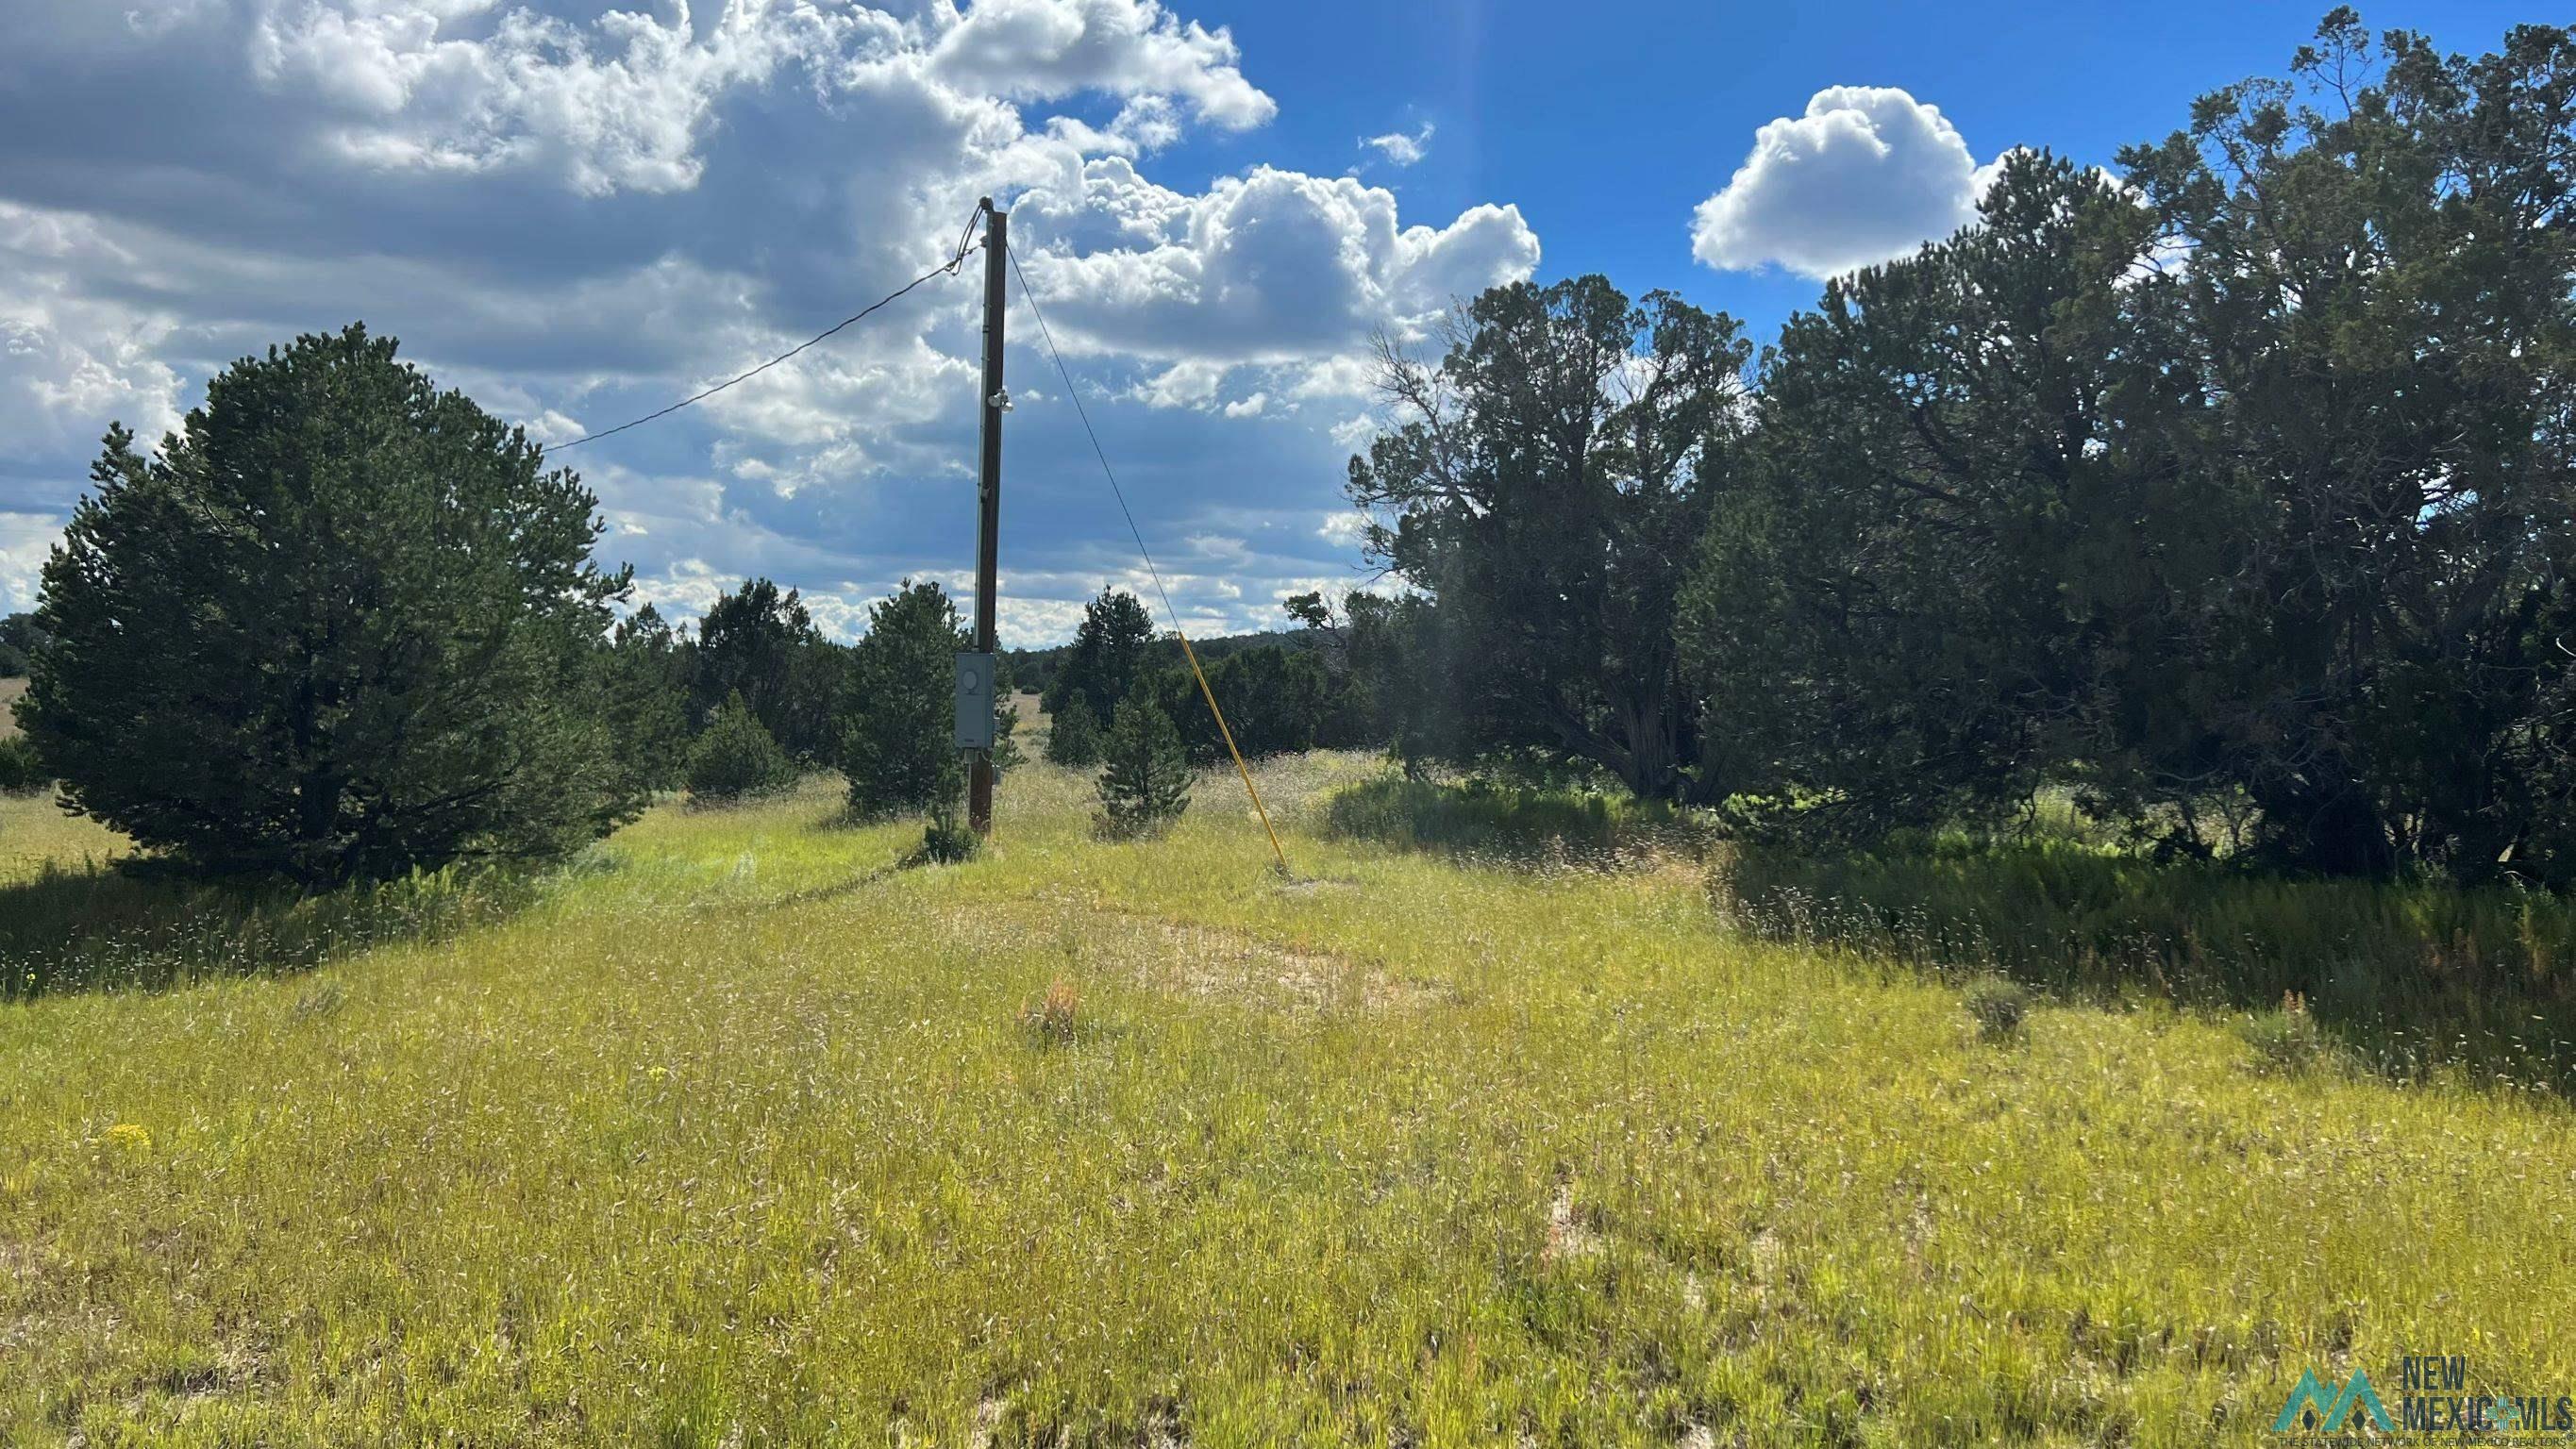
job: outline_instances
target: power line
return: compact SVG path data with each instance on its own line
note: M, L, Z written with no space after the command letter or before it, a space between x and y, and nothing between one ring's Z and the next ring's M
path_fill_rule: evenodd
M1042 337L1112 490L1115 499L1136 543L1176 633L1181 632L1178 617L1120 485L1084 408L1077 388L1052 340L1051 332L1022 271L1014 247L1009 257L1022 294L1040 328Z
M1038 325L1050 357L1074 407L1155 586L1193 674L1212 713L1273 848L1282 876L1290 872L1279 840L1240 751L1180 621L1167 590L1080 397L1079 390L1052 339L1051 330L1021 268L1015 248L1006 248L1012 271Z
M657 411L554 447L549 451L560 452L651 422L711 397L791 359L895 301L936 276L955 274L970 249L964 235L948 260L913 279L905 285L803 343L743 373ZM967 235L972 233L974 219L970 218Z

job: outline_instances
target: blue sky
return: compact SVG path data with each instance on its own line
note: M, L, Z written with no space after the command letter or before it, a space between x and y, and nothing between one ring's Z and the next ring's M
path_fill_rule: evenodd
M1376 421L1363 363L1373 331L1422 346L1445 302L1498 281L1602 271L1629 293L1669 287L1768 336L1836 270L1901 253L1966 216L1985 168L2012 146L2044 146L2092 163L2179 126L2194 95L2247 74L2278 74L2323 9L2305 4L1783 6L1097 0L624 0L19 0L0 65L0 607L21 607L111 417L158 437L226 360L295 334L364 319L440 378L554 442L646 412L799 341L915 273L952 240L980 192L1011 204L1021 249L1190 628L1275 627L1283 594L1365 578L1339 491L1343 462ZM971 563L975 291L969 269L714 403L567 455L602 497L609 560L635 563L642 595L685 617L749 572L800 587L841 636L903 576L960 580ZM1062 638L1094 589L1139 578L1131 545L1022 309L1015 312L1003 551L1006 643ZM2481 52L2530 11L2466 3L2368 6L2364 19Z

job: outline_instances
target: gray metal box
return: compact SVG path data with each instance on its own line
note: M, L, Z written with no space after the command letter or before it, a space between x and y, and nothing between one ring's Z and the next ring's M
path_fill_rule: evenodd
M956 692L955 747L962 750L990 750L995 744L995 685L997 656L989 653L961 652L955 655Z

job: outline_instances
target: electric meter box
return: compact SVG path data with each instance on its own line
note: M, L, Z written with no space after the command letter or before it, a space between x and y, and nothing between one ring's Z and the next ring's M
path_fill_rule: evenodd
M995 744L995 683L997 656L992 653L961 653L955 655L956 698L955 747L962 750L990 750Z

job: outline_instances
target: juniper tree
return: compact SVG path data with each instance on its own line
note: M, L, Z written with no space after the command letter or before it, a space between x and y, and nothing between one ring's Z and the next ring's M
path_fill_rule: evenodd
M2171 653L2150 597L2160 569L2204 557L2227 512L2210 499L2182 508L2196 480L2171 468L2154 429L2123 430L2172 385L2125 362L2120 292L2153 237L2152 217L2093 171L2039 153L2008 157L1973 226L1904 258L1831 281L1815 309L1792 316L1765 364L1757 444L1707 533L1699 576L1682 609L1681 645L1706 703L1713 755L1747 824L1844 842L2001 811L2030 795L2123 669L2147 674Z
M2196 646L2180 687L2129 702L2156 729L2135 742L2139 794L2153 800L2217 779L2242 790L2260 810L2254 851L2278 864L2345 874L2437 867L2461 878L2576 879L2576 385L2576 34L2559 25L2518 25L2494 54L2442 55L2420 34L2369 35L2349 8L2336 10L2294 59L2291 81L2252 82L2201 99L2186 132L2122 155L2132 181L2193 259L2134 295L2140 322L2172 340L2159 362L2193 384L2198 405L2171 427L2184 466L2213 480L2245 522L2240 544L2176 601Z
M546 469L539 445L396 358L396 343L353 326L234 363L155 456L138 450L130 430L112 426L61 544L44 567L35 627L45 636L20 718L71 808L109 823L148 850L204 870L276 872L312 885L381 878L461 859L558 857L639 808L594 686L611 604L630 577L593 566L596 500L569 469Z
M1230 729L1234 747L1247 757L1303 752L1315 747L1335 690L1325 665L1312 651L1257 644L1202 663L1207 683L1227 721L1222 731L1195 674L1186 665L1148 670L1138 685L1174 724L1189 758L1196 764L1220 763L1229 757L1226 732Z
M2282 81L2253 81L2202 98L2183 132L2122 153L2127 185L2044 155L2016 155L1981 200L1978 223L1911 256L1830 284L1820 307L1791 319L1763 372L1755 466L1716 516L1682 632L1742 812L1805 836L1850 840L2003 812L2044 781L2074 782L2086 807L2181 851L2207 848L2191 823L2199 810L2247 811L2247 858L2298 870L2576 882L2576 414L2576 36L2560 26L2518 26L2494 55L2446 56L2404 31L2374 38L2338 9Z
M1396 422L1350 463L1346 493L1372 520L1367 551L1438 601L1440 623L1455 646L1450 677L1435 684L1458 698L1450 741L1463 757L1511 754L1544 766L1606 771L1640 796L1701 799L1722 786L1698 767L1698 716L1673 643L1676 600L1713 502L1727 486L1741 427L1741 374L1751 351L1735 321L1659 291L1634 304L1600 276L1542 286L1516 283L1481 294L1453 321L1444 358L1430 367L1382 347L1378 381Z

